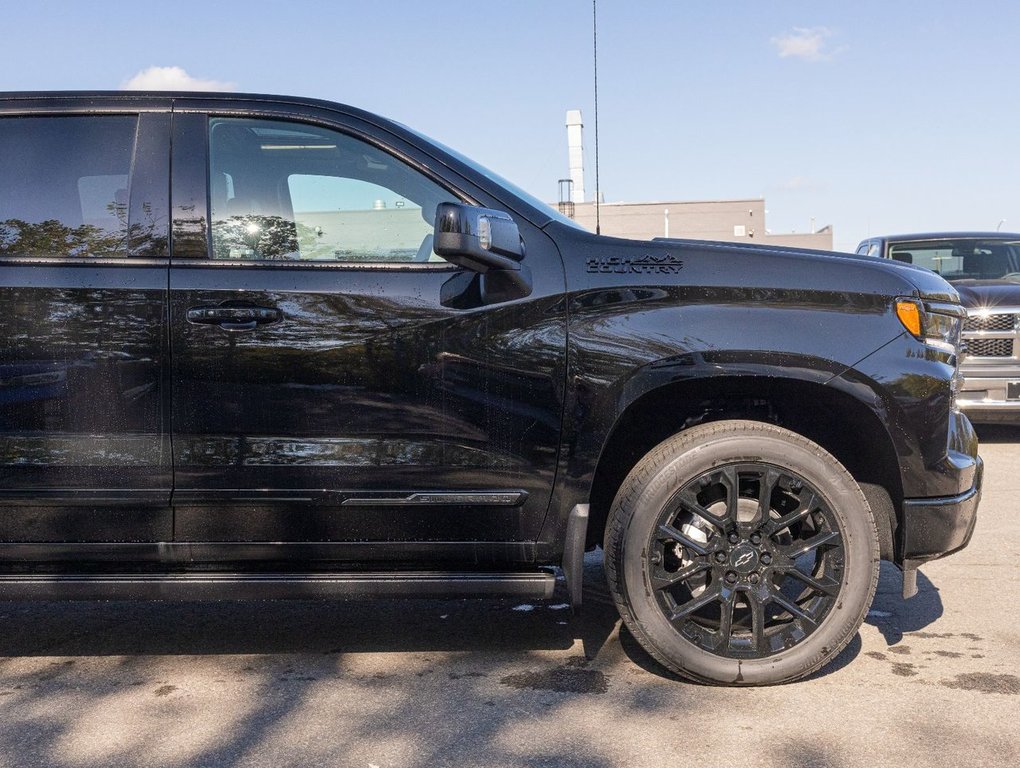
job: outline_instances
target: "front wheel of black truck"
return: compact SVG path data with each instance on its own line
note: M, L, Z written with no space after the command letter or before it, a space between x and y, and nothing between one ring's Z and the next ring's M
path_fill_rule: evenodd
M855 635L871 603L878 580L879 544L874 517L857 483L834 456L803 436L771 424L748 421L719 421L690 428L660 443L632 469L618 492L608 519L605 538L606 571L611 593L629 631L654 658L675 673L700 682L728 685L763 685L794 681L819 669L836 656Z

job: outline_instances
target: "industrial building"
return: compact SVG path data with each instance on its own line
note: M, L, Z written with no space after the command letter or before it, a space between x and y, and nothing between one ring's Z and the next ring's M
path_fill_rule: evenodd
M833 250L832 226L825 226L811 232L775 234L766 229L766 204L764 198L727 200L600 203L598 216L601 234L636 239L667 237L753 243L825 250ZM569 110L566 116L569 178L560 179L559 210L589 230L596 231L596 204L586 198L583 159L583 126L580 110Z

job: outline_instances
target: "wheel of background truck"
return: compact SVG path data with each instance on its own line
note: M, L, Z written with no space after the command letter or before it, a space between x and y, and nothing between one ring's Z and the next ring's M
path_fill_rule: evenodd
M610 590L627 628L646 650L669 670L692 680L728 685L759 685L789 682L810 674L835 657L855 635L871 603L878 580L879 542L874 517L856 481L832 455L806 438L775 425L749 421L721 421L690 428L660 443L633 468L620 488L610 513L605 534L605 565Z

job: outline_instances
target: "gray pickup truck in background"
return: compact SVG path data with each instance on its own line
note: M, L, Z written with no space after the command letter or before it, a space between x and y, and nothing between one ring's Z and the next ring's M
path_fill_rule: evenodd
M961 365L963 384L958 396L959 407L976 423L1001 422L1020 423L1020 233L941 232L870 238L859 243L857 254L881 257L928 268L939 274L954 286L968 312L963 334L967 351Z

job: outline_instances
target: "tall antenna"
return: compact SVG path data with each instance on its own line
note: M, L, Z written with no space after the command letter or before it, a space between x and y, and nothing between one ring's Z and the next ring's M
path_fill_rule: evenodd
M595 146L595 202L596 224L596 234L600 235L600 201L599 168L598 93L597 43L597 0L593 0L593 53L594 75L594 124Z

